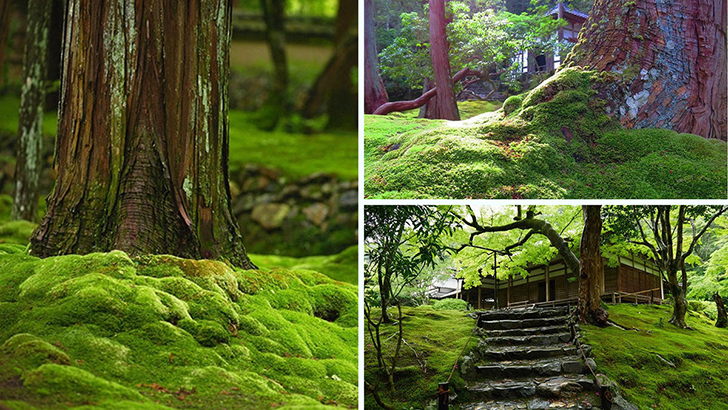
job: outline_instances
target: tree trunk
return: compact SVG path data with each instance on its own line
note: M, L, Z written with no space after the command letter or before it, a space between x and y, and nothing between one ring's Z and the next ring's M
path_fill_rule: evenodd
M458 120L460 119L455 97L451 76L448 52L449 47L447 42L446 33L446 22L445 15L444 0L429 0L430 45L430 49L437 92L436 96L439 112L437 116L430 118L437 119Z
M374 8L372 0L365 0L364 11L364 75L364 108L366 114L372 114L378 107L387 102L388 98L384 85L379 73L374 24Z
M4 67L6 46L9 34L9 22L11 10L11 5L12 1L8 0L3 0L0 4L0 90L2 89L5 76Z
M16 157L14 201L12 211L12 219L17 220L21 219L36 222L38 218L38 187L42 165L42 145L43 139L42 130L45 99L47 64L47 49L52 0L29 0L28 5L28 18L24 54L24 63L21 99L19 112L18 143Z
M717 291L713 294L713 298L716 304L717 312L717 321L715 326L719 328L724 328L728 327L728 315L726 312L725 306L722 299Z
M688 329L689 327L686 323L685 318L687 311L687 301L685 295L684 289L681 288L678 282L677 273L677 269L672 268L667 270L667 275L670 292L673 297L673 314L669 321L669 323L673 324L682 329Z
M600 249L601 232L602 228L601 205L583 205L584 226L580 244L580 266L578 311L580 323L592 322L605 327L607 323L608 313L601 306L601 294L604 275L603 264Z
M618 74L625 81L610 85L614 114L625 127L634 128L659 127L710 138L726 139L727 122L726 117L727 96L726 85L726 0L660 0L632 1L597 0L578 42L565 63Z
M228 182L228 143L227 100L231 13L229 0L193 0L182 3L170 0L93 2L73 0L68 3L64 44L62 100L60 107L56 152L57 182L48 200L48 212L31 238L31 253L41 257L73 253L81 254L119 249L131 254L168 253L182 257L221 259L243 268L255 268L247 256L231 212Z
M285 0L260 0L266 27L265 33L274 68L273 85L266 103L266 111L267 115L259 121L259 128L267 130L271 130L275 128L280 118L286 114L287 108L288 72L285 45L285 30L284 26L285 16Z
M358 4L353 0L339 0L339 5L336 23L334 53L317 79L307 99L303 112L304 118L312 118L324 113L324 108L328 116L327 129L357 129L358 107L357 91L352 81L352 71L357 65L358 51L357 28Z

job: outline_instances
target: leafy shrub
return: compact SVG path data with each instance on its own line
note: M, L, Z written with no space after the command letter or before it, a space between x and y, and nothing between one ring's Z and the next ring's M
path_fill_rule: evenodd
M446 299L438 300L433 303L433 308L437 310L466 310L469 304L465 300L448 298Z

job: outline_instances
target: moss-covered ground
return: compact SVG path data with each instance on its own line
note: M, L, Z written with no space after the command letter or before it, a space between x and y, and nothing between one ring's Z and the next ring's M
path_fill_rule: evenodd
M623 304L609 307L610 319L622 326L639 330L621 330L615 327L599 328L592 326L582 326L585 341L592 346L599 369L619 384L624 396L641 409L728 409L728 381L725 370L728 366L728 329L715 328L714 321L701 314L689 312L686 321L695 330L680 330L667 322L671 316L672 306L642 305L638 306ZM659 356L672 363L674 367L662 360Z
M384 379L379 380L379 393L384 401L394 404L397 409L423 408L437 397L436 391L439 383L447 381L449 375L475 324L475 320L466 315L464 311L454 310L435 310L430 305L415 308L403 307L403 332L406 343L402 345L395 375L395 395L393 401ZM374 386L377 382L376 358L369 333L365 330L364 352L365 364L365 379ZM381 325L381 339L386 342L384 350L388 363L396 347L396 338L391 337L398 329L398 325ZM461 390L465 383L456 369L450 382L452 387ZM364 407L373 409L379 408L372 395L366 394ZM472 337L465 352L472 350L477 345L477 337ZM396 309L389 314L396 315Z
M165 255L131 258L119 251L101 254L59 256L40 260L27 254L23 245L0 244L0 408L52 408L87 405L97 408L295 408L322 408L329 406L355 407L357 403L357 288L308 270L266 269L259 271L239 271L219 262L187 260Z
M454 122L415 119L408 113L365 117L365 195L369 198L500 198L509 199L532 198L725 198L727 182L726 169L726 143L662 129L625 130L607 114L611 109L607 96L597 94L594 85L615 80L601 74L572 68L562 70L531 91L508 103L508 116L501 110L480 115L464 121Z
M258 266L263 269L275 267L296 270L311 270L325 274L332 279L356 285L358 284L358 246L352 246L338 254L332 255L311 256L307 257L297 258L275 255L250 255L251 260ZM0 225L0 233L2 229L2 225Z

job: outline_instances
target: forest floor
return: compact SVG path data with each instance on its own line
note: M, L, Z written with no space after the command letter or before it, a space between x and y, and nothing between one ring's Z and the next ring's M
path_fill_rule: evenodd
M599 328L592 326L582 326L582 340L592 346L592 354L598 366L597 372L605 374L618 383L625 398L642 409L728 409L728 382L725 377L725 369L728 365L728 330L715 328L715 321L700 313L689 311L687 320L694 330L680 330L666 322L671 317L671 306L621 304L608 306L610 319L625 327L632 327L639 330L621 330L615 327ZM458 355L466 343L475 323L464 311L448 310L434 310L430 305L416 308L404 308L403 330L407 344L402 346L396 373L396 409L435 407L437 383L446 381ZM365 330L365 379L372 384L376 359L369 334ZM456 368L451 381L451 389L455 389L458 397L453 405L468 401L463 379ZM396 331L396 326L382 325L382 340L387 340L385 350L391 355L397 343L388 337ZM367 408L378 408L371 394L366 394L365 401ZM477 338L472 339L465 350L465 355L476 346ZM379 392L388 403L390 397L383 386ZM659 358L658 354L676 367L671 366Z
M565 198L647 198L651 199L682 198L724 198L726 194L726 142L660 129L626 130L608 116L604 101L596 97L593 84L601 79L592 72L570 69L560 71L530 92L507 99L503 108L460 121L436 121L416 118L416 113L395 113L385 116L365 115L365 197L370 198L474 198L478 199ZM472 109L461 107L465 117L472 114Z
M0 223L0 408L23 409L41 407L89 406L93 408L300 408L357 407L358 307L356 285L336 280L314 271L326 272L332 277L356 284L357 253L355 246L337 255L296 259L277 256L250 255L262 270L250 271L237 270L217 261L180 259L166 254L132 258L120 251L79 256L71 255L40 259L28 255L26 243L35 224L23 221ZM5 215L8 200L0 201L0 215Z

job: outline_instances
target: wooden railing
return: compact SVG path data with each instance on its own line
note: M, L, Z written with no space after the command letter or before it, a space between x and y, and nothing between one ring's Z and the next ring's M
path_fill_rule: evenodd
M660 304L662 303L661 292L660 294L661 288L656 288L652 289L636 292L630 293L617 292L605 295L607 296L611 296L611 303L622 303L623 299L631 300L636 304L640 302L652 304L656 303ZM657 292L657 296L655 296L655 292ZM645 295L645 294L649 293L649 296Z
M528 301L512 302L508 305L509 308L528 307L553 307L567 305L572 305L577 304L578 298L571 298L569 299L562 299L550 301L540 302L532 302Z

